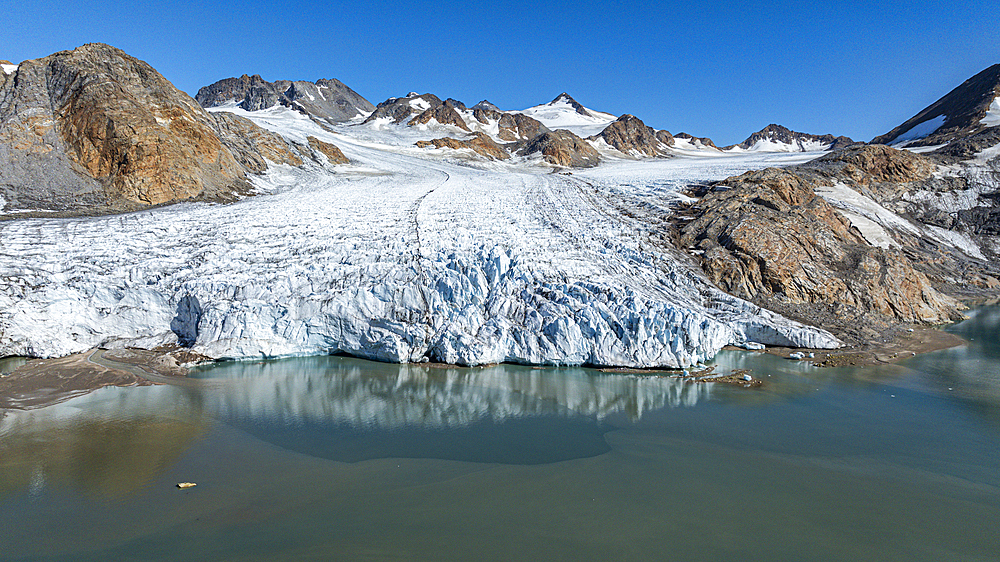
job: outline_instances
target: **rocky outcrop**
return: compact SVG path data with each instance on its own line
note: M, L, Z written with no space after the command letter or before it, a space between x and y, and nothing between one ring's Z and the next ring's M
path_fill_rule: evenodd
M639 118L629 114L624 114L606 128L599 134L588 138L592 140L600 139L619 151L628 155L658 157L668 155L666 148L670 145L663 141L668 139L673 145L673 138L666 131L661 131L662 135L650 127L646 126Z
M789 151L837 150L854 144L853 140L846 136L822 135L809 134L792 131L780 125L770 124L760 131L754 133L741 143L725 147L721 150L730 150L736 148L751 150L767 145L785 145Z
M971 159L984 150L995 146L1000 145L1000 127L990 127L970 135L954 139L946 145L928 154L931 157L940 163L949 164Z
M501 112L500 108L487 100L482 100L471 108L473 111L477 110L492 111Z
M675 142L673 135L668 131L664 130L656 131L656 136L659 141L665 145L670 146L674 146Z
M919 183L931 177L936 168L934 161L927 157L904 150L897 150L884 145L864 145L860 144L846 149L832 152L803 165L801 169L810 170L836 181L842 182L879 203L895 200L919 188Z
M699 261L707 276L723 290L794 318L829 328L839 337L857 342L870 341L890 322L941 323L958 318L958 301L937 291L925 274L918 270L902 248L873 246L826 200L817 194L817 189L832 185L833 181L804 171L770 168L723 180L683 215L688 220L679 222L679 245L700 256Z
M296 166L302 165L303 161L293 148L281 136L257 126L249 120L231 113L221 111L208 114L215 120L215 128L219 133L224 145L230 150L239 163L252 173L263 173L268 166L268 161Z
M497 122L506 114L498 109L491 107L485 107L478 103L472 110L474 118L480 123L486 125L492 122Z
M56 210L74 213L113 212L190 199L231 201L250 188L244 173L260 171L266 158L294 162L280 140L248 122L221 121L204 111L193 99L181 92L146 63L104 44L89 44L75 50L57 53L41 59L24 61L13 75L5 76L0 83L0 160L0 194L10 207ZM235 139L233 135L255 139Z
M496 160L505 160L510 158L510 154L500 145L495 142L487 135L477 131L470 139L465 140L461 140L453 138L442 138L426 141L417 141L416 146L423 148L433 147L436 148L471 149L477 153L489 159Z
M710 138L704 137L695 137L687 133L682 132L672 136L675 139L679 139L687 142L698 148L718 148Z
M380 103L371 114L362 122L367 124L377 120L387 119L396 124L403 123L412 116L420 114L427 110L441 106L443 102L436 96L432 94L421 94L412 93L403 98L390 98Z
M497 136L501 141L513 142L532 139L541 134L551 130L539 121L527 115L501 111L488 102L481 102L472 109L474 119L483 125L497 124L498 130Z
M258 75L249 76L245 74L238 78L227 78L201 88L196 94L195 99L202 107L208 108L234 104L247 111L257 111L270 108L284 101L283 105L291 105L291 101L271 83L265 80Z
M539 153L548 164L565 167L593 167L598 165L600 158L598 152L588 143L570 131L560 129L540 134L527 143L516 152L523 156Z
M321 79L314 82L280 80L272 83L264 80L258 75L249 76L244 75L238 78L227 78L200 89L195 98L201 106L206 108L234 104L247 111L257 111L280 105L296 109L312 116L332 123L345 122L375 110L371 103L337 79Z
M831 152L809 163L808 167L824 171L828 175L844 178L862 185L885 183L906 183L928 179L937 167L930 158L904 150L898 150L882 145L859 145L846 150Z
M410 120L407 124L409 126L415 126L423 124L428 124L432 119L443 125L453 125L463 130L471 132L468 126L456 110L456 108L450 100L425 110Z
M1000 64L995 64L969 79L907 121L885 134L874 138L871 144L893 144L905 142L910 146L932 146L946 143L971 136L987 128L1000 125L1000 115L997 116L997 123L985 118L1000 97Z
M308 136L307 140L311 149L324 155L330 164L347 164L349 160L338 147L330 143L325 142L313 136Z
M515 141L532 139L543 133L550 132L550 129L534 118L518 113L503 113L500 117L498 122L499 130L498 136L501 140L508 141Z

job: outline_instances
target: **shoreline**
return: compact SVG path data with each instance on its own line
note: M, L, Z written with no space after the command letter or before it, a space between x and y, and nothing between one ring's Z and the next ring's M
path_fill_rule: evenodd
M107 386L129 387L167 384L187 376L190 366L211 363L209 359L182 349L163 350L109 349L98 348L60 358L46 359L31 359L10 373L0 375L0 418L8 410L29 410L57 404ZM869 366L891 364L913 356L963 345L966 340L935 327L919 327L899 333L888 342L833 350L778 347L755 351L729 345L722 349L750 353L765 353L794 360L790 355L797 352L807 354L802 360L819 367ZM591 367L608 374L667 374L696 382L722 382L750 388L760 387L760 380L743 378L746 373L714 373L714 367L704 369L690 368L690 374L686 369L602 367ZM431 368L476 368L436 363L419 363L415 365ZM546 366L530 366L541 369Z
M771 347L755 352L771 354L791 360L797 360L789 356L795 353L804 353L808 355L798 360L808 362L818 367L870 366L892 364L917 355L957 347L967 343L965 339L936 327L917 327L909 331L901 331L891 339L883 343L852 346L834 350L778 347ZM727 346L723 349L744 351L754 353L739 347Z
M97 348L59 358L45 359L31 359L11 372L0 376L0 416L7 410L29 410L60 403L104 387L112 386L123 387L165 384L166 379L186 376L187 370L169 353L153 351L122 349L105 350Z

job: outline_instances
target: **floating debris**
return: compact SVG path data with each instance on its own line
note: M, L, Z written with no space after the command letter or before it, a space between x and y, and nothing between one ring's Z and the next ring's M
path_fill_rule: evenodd
M177 484L176 483L176 487L180 489L184 489L194 487L198 484L191 482L182 482Z

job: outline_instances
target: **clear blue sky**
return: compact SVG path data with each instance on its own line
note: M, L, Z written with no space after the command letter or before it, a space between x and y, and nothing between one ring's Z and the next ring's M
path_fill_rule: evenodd
M738 142L772 121L803 132L844 134L863 141L890 130L975 73L1000 61L1000 16L996 0L858 2L711 1L614 3L576 2L422 2L248 1L41 2L3 2L4 24L0 30L0 58L17 62L96 41L111 44L151 64L179 88L193 95L200 87L233 75L259 74L268 80L338 78L374 103L415 90L474 103L486 98L505 109L521 109L549 101L564 90L588 107L616 114L633 113L653 127L711 137L720 145Z

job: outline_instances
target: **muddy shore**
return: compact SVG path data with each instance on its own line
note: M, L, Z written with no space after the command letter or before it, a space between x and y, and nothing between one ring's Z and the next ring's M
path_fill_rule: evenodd
M187 370L178 360L176 352L164 352L124 349L107 350L93 349L85 352L59 358L30 360L10 373L0 376L0 412L6 409L33 409L62 402L97 389L109 386L146 386L164 383L166 378L186 376Z

